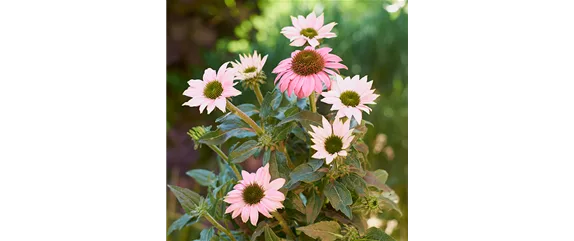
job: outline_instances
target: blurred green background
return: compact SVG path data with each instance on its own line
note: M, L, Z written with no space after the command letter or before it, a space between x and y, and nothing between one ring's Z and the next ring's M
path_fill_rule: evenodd
M342 70L341 74L346 76L367 75L380 95L371 115L365 115L365 119L374 123L364 140L370 145L369 158L372 170L383 168L389 173L388 185L395 190L400 198L399 205L403 213L402 217L390 216L381 218L396 219L399 224L391 233L398 240L407 240L408 210L407 178L408 112L407 92L408 82L408 2L391 0L290 1L286 0L270 1L213 0L167 0L167 183L189 188L203 194L204 190L184 173L190 169L201 168L217 171L216 155L207 146L194 151L193 143L186 133L191 127L199 125L212 125L221 112L217 110L210 115L200 114L198 109L181 106L189 98L182 95L189 79L201 79L205 68L218 69L222 63L238 59L239 53L251 53L255 50L269 57L264 69L270 79L261 89L265 93L273 88L274 75L270 72L280 61L288 57L297 47L289 46L289 40L279 33L282 27L291 26L290 16L306 15L313 11L318 15L325 13L325 23L338 22L333 31L339 36L324 41L321 45L333 48L332 53L340 56L349 70ZM209 224L199 223L166 237L170 240L191 240L198 239L200 231ZM167 227L183 213L174 196L166 188L167 202ZM256 103L255 94L236 85L244 94L233 99L233 103ZM242 164L245 170L253 171L261 165L261 161L253 159ZM330 107L318 101L319 112L325 115ZM383 227L393 226L384 220Z

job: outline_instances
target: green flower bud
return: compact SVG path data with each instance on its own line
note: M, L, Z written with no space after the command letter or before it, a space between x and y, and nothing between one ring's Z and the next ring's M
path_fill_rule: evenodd
M202 137L211 130L211 127L200 126L196 126L189 130L187 134L191 137L194 142L194 149L196 149L197 150L200 146L199 139Z

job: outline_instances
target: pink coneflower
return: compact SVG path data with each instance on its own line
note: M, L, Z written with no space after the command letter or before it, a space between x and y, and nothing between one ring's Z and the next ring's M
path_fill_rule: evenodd
M319 39L336 37L335 33L330 32L337 23L333 22L323 26L324 20L323 13L318 18L313 11L306 18L300 15L296 18L291 16L293 26L285 27L280 32L285 35L291 42L290 46L303 46L307 42L313 47L319 46Z
M235 72L236 70L235 78L242 81L246 86L254 85L259 84L264 84L263 79L265 78L265 74L261 71L264 65L268 56L267 55L262 58L255 50L253 55L239 55L241 61L236 61L231 63Z
M347 151L354 136L352 135L353 129L349 129L350 125L350 119L343 123L340 119L335 119L335 120L332 126L324 116L322 119L322 127L319 127L311 125L313 131L309 131L309 133L312 137L312 142L315 144L310 147L317 151L312 157L318 159L326 159L326 164L330 164L333 160L339 156L347 156Z
M333 49L326 47L315 49L309 46L301 51L299 50L292 52L291 57L281 61L278 66L271 72L277 74L275 82L279 80L279 87L282 92L286 90L290 96L293 92L300 98L304 98L308 96L314 91L321 93L323 88L321 81L329 88L331 82L327 74L335 75L337 70L342 68L347 69L345 65L338 63L343 60L336 55L328 53Z
M183 104L192 107L199 106L200 112L201 114L206 107L209 115L217 106L222 112L226 112L226 98L238 95L242 93L233 87L237 83L233 83L235 71L227 68L229 63L224 63L219 69L217 74L213 69L209 68L204 71L203 80L197 80L193 79L188 82L189 86L183 93L183 95L193 98Z
M354 117L356 121L360 124L362 120L362 110L369 114L371 110L366 104L377 104L373 101L380 95L374 93L375 90L371 88L373 82L367 82L367 76L360 79L358 74L351 78L347 76L344 80L341 76L336 75L336 79L333 83L331 90L322 94L323 96L322 102L332 105L331 110L338 110L336 118L340 118L345 116L349 118Z
M243 180L234 186L234 190L230 191L224 200L226 202L230 204L225 213L232 213L232 218L235 218L241 214L241 220L245 223L250 219L252 224L256 227L258 219L260 213L269 218L273 216L269 213L283 207L281 202L285 200L285 196L282 192L278 191L285 183L285 179L281 178L278 178L270 182L271 176L269 172L269 163L263 167L259 168L255 173L249 173L245 171L242 171Z

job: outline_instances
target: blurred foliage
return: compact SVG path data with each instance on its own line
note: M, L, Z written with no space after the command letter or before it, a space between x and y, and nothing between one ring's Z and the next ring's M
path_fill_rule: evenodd
M381 96L373 107L373 112L363 118L373 123L365 139L370 148L369 157L372 171L381 167L389 172L388 184L395 190L400 198L399 206L404 215L398 220L398 228L391 234L398 240L407 240L408 190L407 166L408 162L408 56L408 2L380 0L321 1L317 0L299 1L251 1L229 0L222 1L200 0L168 0L167 21L167 153L169 183L194 188L199 192L204 191L183 173L192 168L216 169L215 154L205 146L194 152L193 143L186 133L193 126L202 124L211 125L219 115L199 114L196 109L185 108L180 105L188 99L181 94L187 87L188 79L200 79L205 68L216 68L226 61L232 61L241 53L251 53L255 50L269 56L264 70L269 76L267 83L261 87L264 93L272 89L275 75L270 72L282 60L298 47L289 46L289 41L280 32L280 28L291 25L289 16L306 15L312 11L318 14L325 13L325 23L338 22L333 30L339 36L324 41L321 45L333 48L333 53L340 56L349 69L340 71L343 76L366 75ZM191 240L199 238L199 232L210 225L200 223L186 228L169 236L167 240ZM173 194L168 194L168 225L180 216ZM234 103L256 103L253 92L239 88L244 94L233 99ZM318 101L319 112L327 114L329 106Z

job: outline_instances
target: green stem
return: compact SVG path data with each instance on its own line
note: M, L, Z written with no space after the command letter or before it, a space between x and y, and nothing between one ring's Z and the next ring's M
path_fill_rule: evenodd
M228 235L232 241L236 241L235 237L231 234L231 232L220 224L207 212L205 212L204 217L213 225L218 229Z
M235 114L239 117L245 122L253 129L254 129L258 136L260 136L264 134L265 133L263 129L257 125L258 124L254 121L247 115L234 105L228 100L227 101L226 107Z
M257 100L261 106L263 100L263 96L261 91L259 85L258 85L253 88L253 89L255 93Z
M223 160L227 162L232 169L238 179L238 180L242 180L242 177L239 171L235 165L235 164L230 162L228 157L220 148L215 145L208 145L211 149L217 153Z
M297 240L296 239L294 234L288 225L285 220L280 213L277 212L279 211L275 211L271 213L279 222L279 223L283 229L287 236L293 240Z
M316 103L316 94L314 90L309 97L309 98L310 103L311 111L315 113L317 112Z

